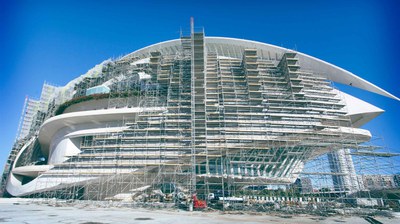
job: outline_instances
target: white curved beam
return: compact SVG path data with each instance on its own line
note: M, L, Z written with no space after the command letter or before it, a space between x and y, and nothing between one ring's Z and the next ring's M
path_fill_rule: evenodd
M32 166L27 166L17 167L12 170L12 173L15 174L23 176L26 176L34 178L38 176L41 173L43 173L49 170L54 166L50 165L30 165Z

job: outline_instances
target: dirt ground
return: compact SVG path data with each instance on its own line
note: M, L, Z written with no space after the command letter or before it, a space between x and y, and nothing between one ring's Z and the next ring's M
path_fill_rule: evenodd
M29 199L11 198L13 199L0 198L0 223L42 223L85 224L126 223L156 223L165 224L169 223L173 224L186 223L194 224L197 223L207 224L214 223L227 223L231 224L238 223L337 223L349 223L353 224L364 223L370 223L362 217L339 216L327 217L323 217L307 215L280 215L274 216L260 213L246 214L224 214L218 211L212 212L205 212L197 211L191 212L174 209L168 209L158 210L139 208L121 208L111 207L107 208L101 207L82 205L61 206L44 203L39 204L35 201ZM373 217L378 221L384 223L400 223L400 217L396 216L394 218L384 217Z

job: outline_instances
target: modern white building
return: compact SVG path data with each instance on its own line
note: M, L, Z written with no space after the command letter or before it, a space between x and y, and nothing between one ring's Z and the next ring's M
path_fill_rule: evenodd
M200 195L205 195L217 186L227 186L232 189L247 185L284 184L294 183L306 163L321 155L329 153L332 171L337 173L336 183L338 190L349 191L357 190L353 185L357 180L349 151L370 140L372 133L360 127L383 112L383 110L332 87L331 81L359 88L398 100L395 96L344 69L308 55L272 45L248 40L219 37L205 37L203 31L192 31L191 35L145 47L114 61L108 60L96 66L87 73L54 91L55 110L49 110L41 127L13 149L15 156L9 159L3 177L7 192L14 196L50 195L56 197L98 199L104 199L131 192L141 187L171 185L183 192L196 192Z

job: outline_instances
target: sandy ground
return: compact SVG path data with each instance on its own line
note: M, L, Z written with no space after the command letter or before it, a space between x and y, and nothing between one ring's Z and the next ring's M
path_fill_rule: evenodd
M65 206L61 207L51 206L47 204L38 204L28 199L21 199L17 198L9 199L0 198L0 223L61 223L66 224L70 223L79 224L121 223L160 223L165 224L169 223L173 224L186 223L194 224L199 223L207 224L214 223L295 223L349 223L353 224L364 223L369 223L361 217L343 217L339 216L331 217L321 217L306 215L296 215L290 218L260 214L255 215L247 214L222 214L219 212L190 212L179 210L165 209L167 210L152 210L140 208L100 208L92 206L81 206L77 205L69 207ZM400 218L375 217L375 219L383 223L400 223Z

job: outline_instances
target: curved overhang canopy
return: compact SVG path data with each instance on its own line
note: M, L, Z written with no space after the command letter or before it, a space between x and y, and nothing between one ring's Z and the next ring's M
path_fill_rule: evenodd
M334 82L355 87L400 101L399 98L377 86L359 77L354 74L339 67L319 59L300 52L296 52L302 69L310 70ZM281 59L284 53L293 52L292 50L260 42L241 39L221 37L205 37L206 48L210 51L216 52L218 55L223 56L241 58L244 50L250 48L258 50L258 55L264 58L277 61ZM164 54L175 54L180 48L181 43L180 38L151 45L124 56L121 60L138 59L150 57L150 52L158 51Z
M125 108L111 109L95 110L75 112L68 113L60 115L50 118L43 123L40 129L38 138L41 145L44 153L48 155L49 146L53 137L57 132L59 130L63 128L69 128L68 134L69 133L77 131L75 126L85 124L90 125L88 124L100 125L101 123L113 121L120 120L138 113L145 112L162 112L167 109L163 107L136 108Z

